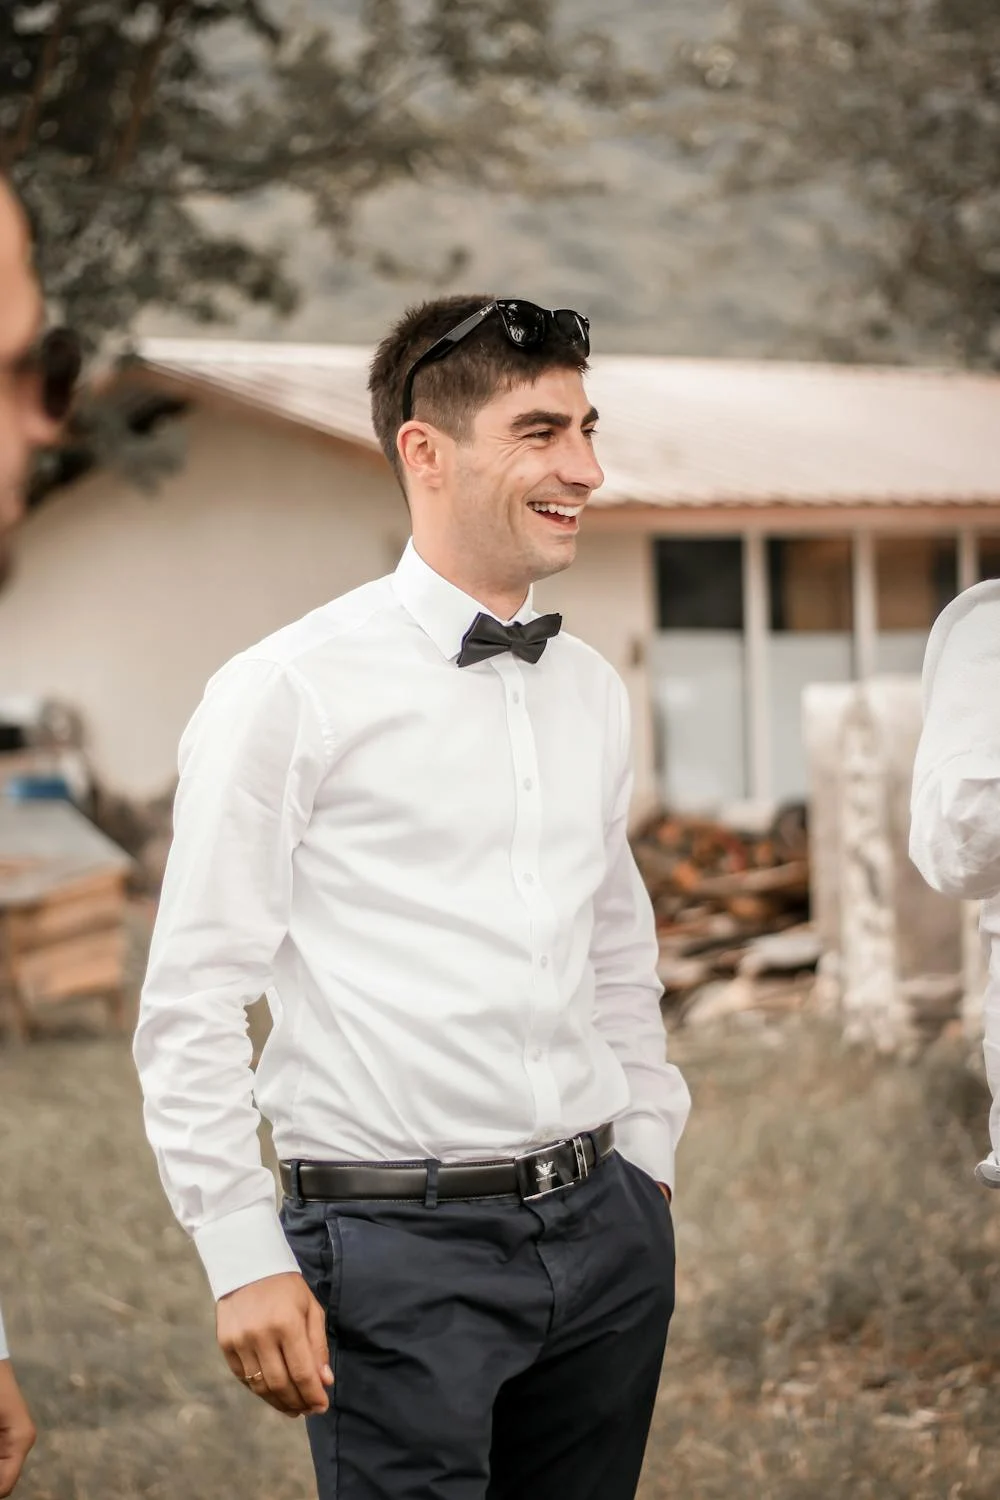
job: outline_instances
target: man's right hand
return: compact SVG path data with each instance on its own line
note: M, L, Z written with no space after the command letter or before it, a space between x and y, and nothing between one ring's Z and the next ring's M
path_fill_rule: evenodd
M11 1495L19 1477L26 1457L35 1442L36 1431L9 1360L0 1360L0 1498Z
M276 1409L292 1417L325 1412L330 1403L325 1389L335 1381L330 1368L325 1313L300 1274L290 1273L268 1277L235 1290L218 1300L217 1308L217 1339L232 1373L254 1393Z

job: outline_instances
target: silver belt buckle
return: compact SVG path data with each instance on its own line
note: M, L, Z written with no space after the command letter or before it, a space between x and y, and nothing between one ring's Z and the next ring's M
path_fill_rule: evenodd
M514 1158L515 1174L524 1202L531 1202L572 1187L589 1176L590 1169L587 1164L581 1138L577 1136L571 1139L565 1139L539 1150ZM576 1172L568 1173L562 1169L556 1154L567 1146L572 1146Z

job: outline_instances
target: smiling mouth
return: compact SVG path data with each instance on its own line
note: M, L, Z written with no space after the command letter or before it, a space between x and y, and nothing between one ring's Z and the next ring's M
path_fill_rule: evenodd
M578 530L578 519L584 506L559 505L553 502L541 502L537 503L529 502L528 508L545 522L559 529L571 532Z

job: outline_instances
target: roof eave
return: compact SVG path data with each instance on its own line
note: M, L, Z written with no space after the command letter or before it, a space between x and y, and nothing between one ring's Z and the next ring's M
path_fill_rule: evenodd
M208 377L159 365L146 359L136 359L129 364L119 377L154 387L167 393L200 399L211 404L213 409L244 413L251 411L274 423L289 427L321 441L326 440L340 447L348 447L360 454L385 463L384 456L374 436L361 435L355 430L289 410L280 403L255 394L252 399Z

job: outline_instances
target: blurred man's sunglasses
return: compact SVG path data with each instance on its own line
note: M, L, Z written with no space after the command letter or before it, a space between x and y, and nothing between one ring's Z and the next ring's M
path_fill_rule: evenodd
M518 299L503 299L488 303L454 327L422 354L410 367L405 380L402 405L404 423L412 419L412 399L414 378L420 369L447 356L454 347L481 325L486 318L494 314L498 317L509 342L518 349L529 351L541 348L554 330L563 341L580 350L585 359L590 354L589 319L579 313L569 309L548 310L530 302Z
M39 381L42 404L46 415L55 422L62 422L69 412L82 366L82 346L77 334L66 327L56 327L45 333L13 366L14 376L35 378Z

